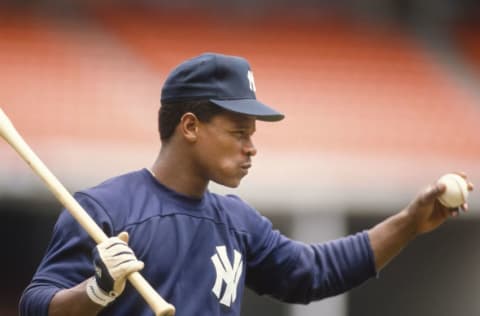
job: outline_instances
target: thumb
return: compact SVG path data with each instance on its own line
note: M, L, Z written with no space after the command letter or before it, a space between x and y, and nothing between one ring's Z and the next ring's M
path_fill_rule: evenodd
M446 185L442 183L437 183L428 187L424 192L420 200L422 204L428 203L433 201L442 195L446 190Z
M118 238L126 243L128 243L129 237L129 236L128 232L124 231L117 235Z

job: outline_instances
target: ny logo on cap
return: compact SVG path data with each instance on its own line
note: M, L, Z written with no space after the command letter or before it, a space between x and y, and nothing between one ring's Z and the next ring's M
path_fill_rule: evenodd
M255 92L256 90L253 74L253 73L250 69L247 73L247 77L249 81L249 87L251 91Z

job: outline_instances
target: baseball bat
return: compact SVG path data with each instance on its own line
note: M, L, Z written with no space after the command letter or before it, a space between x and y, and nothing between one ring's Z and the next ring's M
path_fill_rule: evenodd
M18 132L10 120L0 107L0 136L15 149L15 150L39 177L42 179L49 189L97 244L109 239L103 231L46 166L32 150ZM150 306L156 316L172 316L176 313L174 306L166 302L152 287L143 277L139 272L134 272L127 277L130 282Z

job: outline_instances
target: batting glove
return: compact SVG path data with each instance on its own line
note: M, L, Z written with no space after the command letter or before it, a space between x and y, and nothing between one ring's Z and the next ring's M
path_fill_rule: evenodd
M93 261L95 268L95 276L89 279L87 283L87 295L92 301L100 305L105 306L112 302L118 296L123 292L126 284L126 279L131 273L140 271L144 268L144 263L138 260L132 250L127 244L129 237L127 232L122 232L116 237L112 237L97 245L92 252L93 256Z

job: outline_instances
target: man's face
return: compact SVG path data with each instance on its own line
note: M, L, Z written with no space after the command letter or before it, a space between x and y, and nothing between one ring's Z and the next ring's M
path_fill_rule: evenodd
M226 112L215 116L208 122L200 123L198 133L197 152L201 170L200 172L206 172L202 175L207 179L229 187L237 187L240 183L241 179L248 173L248 170L251 166L251 157L256 154L256 150L252 142L251 138L256 129L255 118L243 115Z

